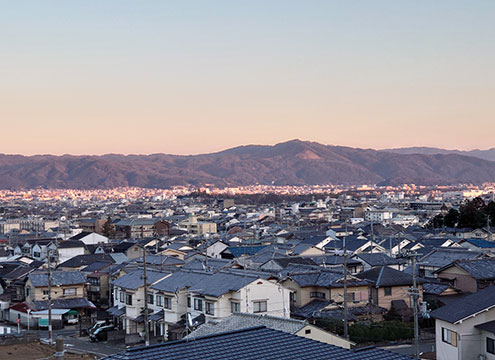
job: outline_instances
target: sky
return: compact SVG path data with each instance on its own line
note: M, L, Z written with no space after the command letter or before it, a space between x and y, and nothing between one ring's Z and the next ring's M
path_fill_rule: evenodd
M115 0L46 1L0 0L0 153L41 154L165 153L182 154L206 153L244 144L273 144L296 138L329 144L368 148L423 146L464 149L495 147L495 0L340 1L214 0L139 1Z

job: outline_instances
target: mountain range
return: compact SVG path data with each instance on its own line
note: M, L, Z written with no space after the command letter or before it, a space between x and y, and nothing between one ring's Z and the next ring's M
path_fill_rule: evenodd
M407 183L426 185L495 182L495 162L459 153L432 154L419 152L410 154L408 149L397 149L388 151L325 145L313 142L294 140L270 146L260 145L241 146L215 153L187 156L162 154L140 155L125 155L111 154L98 156L46 155L25 156L0 154L0 189L53 188L75 188L84 189L132 186L155 188L165 188L175 185L193 185L212 184L218 186L228 186L262 184L289 185L342 184L368 184L395 185Z
M495 148L492 148L485 150L476 149L467 151L459 150L448 150L439 148L431 147L406 147L404 148L386 149L380 151L392 152L400 154L421 154L428 155L445 154L443 155L451 154L455 154L469 156L491 161L495 161Z

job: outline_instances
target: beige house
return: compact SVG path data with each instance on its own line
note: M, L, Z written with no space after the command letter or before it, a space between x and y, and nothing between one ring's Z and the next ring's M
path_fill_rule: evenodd
M413 279L411 275L385 266L366 271L357 275L358 278L372 282L371 293L370 299L373 304L381 307L390 310L392 306L392 301L401 300L405 301L408 307L411 308L411 300L410 289L413 284ZM421 281L418 281L418 287L420 296L418 301L422 302L422 288Z
M313 270L288 274L286 278L280 283L291 292L291 307L300 307L304 306L313 300L332 300L338 303L343 303L344 298L343 283L343 277L342 271L325 269ZM353 306L362 306L367 304L369 300L369 282L348 274L347 279L347 294L348 305Z
M52 272L51 281L51 296L52 300L60 299L81 298L86 296L86 290L85 288L86 280L83 274L78 271L69 272L61 271ZM35 301L41 301L48 300L49 290L48 277L48 273L44 272L45 273L32 273L26 282L25 287L26 301L31 304Z

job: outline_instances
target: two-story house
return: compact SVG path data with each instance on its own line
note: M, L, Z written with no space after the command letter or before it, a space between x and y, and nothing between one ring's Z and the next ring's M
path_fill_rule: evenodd
M467 295L436 310L431 313L431 317L435 319L436 343L436 359L441 360L477 360L481 359L490 360L495 359L495 286L491 286L474 294Z
M169 339L181 338L184 334L185 327L179 323L188 313L193 323L207 322L212 319L221 319L238 312L266 314L284 317L289 317L290 313L289 305L289 291L278 283L256 273L242 271L224 270L214 272L190 271L180 270L151 286L154 297L153 301L154 309L152 320L156 321L156 328L160 335L168 336Z

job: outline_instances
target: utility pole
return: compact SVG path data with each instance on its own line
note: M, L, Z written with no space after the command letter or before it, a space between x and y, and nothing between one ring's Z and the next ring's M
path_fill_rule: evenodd
M413 282L412 297L413 301L414 321L414 332L415 354L415 358L419 360L419 333L418 310L418 296L419 291L417 287L416 260L417 254L413 252L412 256L413 264Z
M147 280L147 271L146 254L146 250L143 246L143 258L144 268L143 272L144 290L144 315L145 337L145 345L148 346L150 345L149 333L148 314L148 301Z
M51 288L52 284L51 283L52 276L51 265L51 258L50 251L49 248L47 252L48 254L48 322L49 338L49 342L51 346L53 343L52 318L52 305Z
M344 295L343 303L344 307L344 336L348 341L349 339L348 328L348 317L347 296L347 249L346 245L347 227L347 222L346 220L345 227L345 234L343 239L344 259L344 270L343 268L344 274L344 279L343 283L344 287L343 291Z

